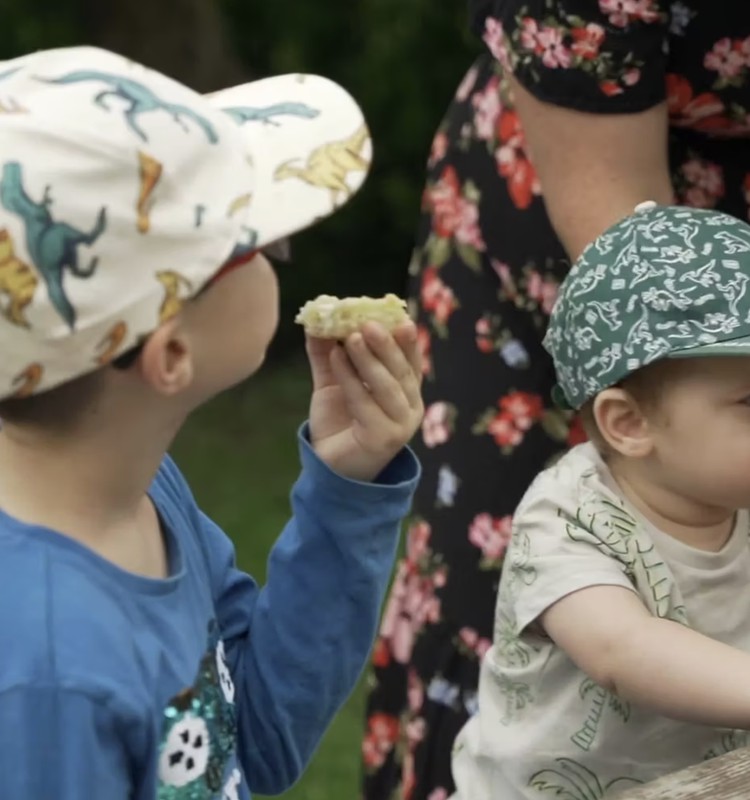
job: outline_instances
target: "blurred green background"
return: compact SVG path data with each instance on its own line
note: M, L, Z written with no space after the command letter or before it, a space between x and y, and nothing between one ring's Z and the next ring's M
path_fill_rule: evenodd
M273 74L302 71L325 75L344 85L363 106L373 134L375 161L366 189L336 217L293 240L293 264L281 267L282 323L264 373L220 398L194 415L173 449L204 508L235 538L240 564L263 581L267 553L288 515L288 493L297 473L295 430L306 414L310 388L300 331L292 322L296 309L309 298L323 292L341 295L403 292L422 189L424 166L433 134L458 83L480 47L467 32L465 3L433 0L169 0L0 0L0 60L38 49L81 44L103 45L174 77L203 92ZM355 800L359 795L359 748L363 717L362 684L338 717L305 776L285 797L295 800Z

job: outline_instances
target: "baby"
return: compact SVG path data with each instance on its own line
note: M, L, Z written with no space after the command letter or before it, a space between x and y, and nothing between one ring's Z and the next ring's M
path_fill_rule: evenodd
M587 247L563 284L545 341L558 373L557 400L580 413L591 440L573 449L536 478L517 510L496 608L494 642L482 665L478 712L458 735L453 760L458 799L469 800L526 800L545 796L596 800L747 744L750 705L750 435L750 225L717 212L643 204Z

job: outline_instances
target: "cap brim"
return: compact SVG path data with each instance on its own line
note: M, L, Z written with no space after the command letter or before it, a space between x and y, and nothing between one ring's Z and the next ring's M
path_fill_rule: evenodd
M206 98L211 105L229 115L240 128L246 144L246 157L254 173L252 196L248 198L248 222L252 229L252 245L258 249L306 228L337 210L357 192L367 177L372 157L370 134L361 110L352 97L341 87L328 79L312 75L286 75L262 80L213 93Z
M750 356L750 337L739 337L739 338L695 347L670 353L666 358L675 359L680 359L704 357L739 356Z

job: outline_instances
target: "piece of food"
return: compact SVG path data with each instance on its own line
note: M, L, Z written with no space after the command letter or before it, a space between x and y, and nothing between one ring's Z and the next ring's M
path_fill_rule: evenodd
M394 294L388 294L381 298L363 297L340 298L328 295L321 295L305 304L300 310L294 322L303 325L307 334L313 337L343 339L359 329L368 321L377 322L390 331L409 319L405 301Z

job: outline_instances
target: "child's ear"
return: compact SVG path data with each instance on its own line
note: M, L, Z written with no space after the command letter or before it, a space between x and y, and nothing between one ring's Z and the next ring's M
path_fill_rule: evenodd
M142 377L157 393L168 396L179 394L192 384L194 371L193 359L188 336L180 325L178 316L164 323L150 335L144 344L138 360L138 368Z
M628 391L618 388L608 388L599 393L595 399L593 407L593 413L601 436L614 451L632 458L643 458L650 454L654 445L652 432L647 418L634 398Z

